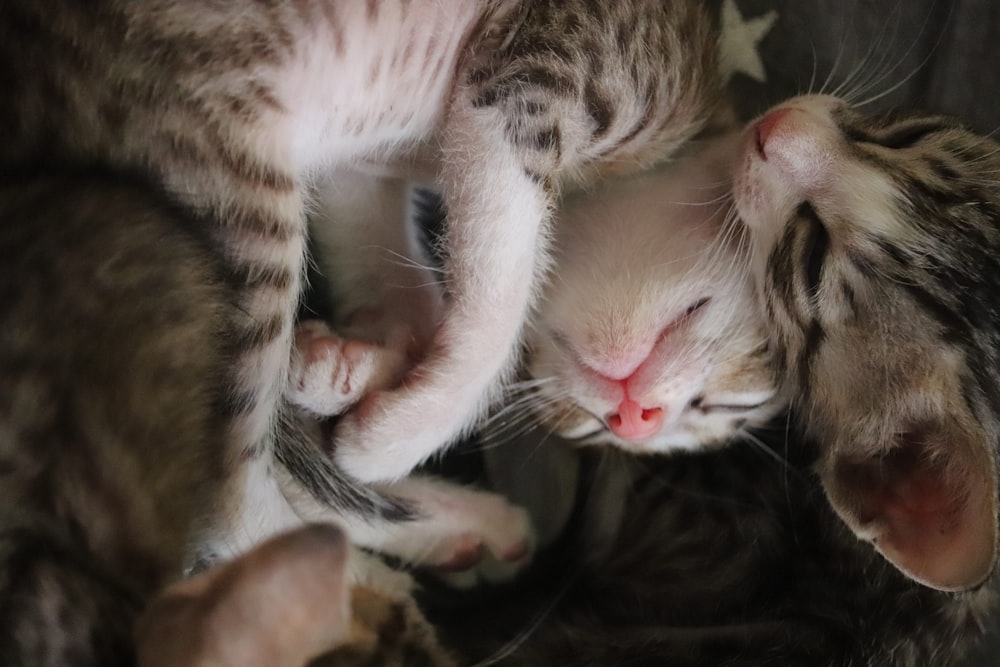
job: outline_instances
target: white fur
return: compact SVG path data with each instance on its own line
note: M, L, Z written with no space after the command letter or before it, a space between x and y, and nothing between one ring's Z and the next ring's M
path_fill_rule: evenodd
M545 262L540 226L548 207L535 186L523 172L520 163L503 136L503 121L495 109L475 109L470 106L453 108L442 142L441 184L449 210L448 254L451 260L446 268L450 302L430 355L401 390L379 394L362 418L356 412L346 416L337 432L337 463L361 480L399 479L473 423L492 397L492 391L514 357L514 348Z
M504 134L504 121L495 109L474 109L463 91L454 91L452 78L463 42L483 10L476 3L424 0L404 10L396 3L379 3L378 25L367 25L363 3L337 3L338 22L347 27L341 37L347 52L340 56L331 47L338 39L323 27L315 28L312 40L304 40L295 64L276 73L279 98L286 111L277 136L259 137L263 152L304 177L334 168L334 177L348 178L345 169L361 167L384 173L408 173L412 159L426 160L444 194L450 213L448 284L451 299L425 362L418 366L402 387L369 397L359 410L344 418L335 436L337 463L362 481L399 479L470 426L483 409L513 359L517 341L544 264L542 225L548 207L537 186L526 177ZM390 72L392 61L404 61L403 47L413 34L423 41L413 50L420 53L433 40L448 40L434 46L445 57L432 68L419 64ZM396 218L374 224L399 225L402 219ZM418 145L426 152L415 156Z
M564 400L592 416L586 422L571 421L556 430L569 438L592 432L594 440L644 452L696 448L732 436L737 417L749 416L725 410L703 412L688 405L700 395L705 406L766 404L775 390L767 367L738 368L742 358L764 341L749 282L746 261L734 238L723 239L723 221L729 211L729 178L739 139L729 135L675 165L571 199L557 214L556 275L545 293L530 341L534 347L531 373L537 379L552 378L538 388L544 400ZM628 378L629 396L645 407L663 409L665 425L655 434L637 441L622 439L602 429L624 397L623 378ZM765 406L752 415L757 423L770 416L774 406ZM712 299L689 318L684 313L704 297Z

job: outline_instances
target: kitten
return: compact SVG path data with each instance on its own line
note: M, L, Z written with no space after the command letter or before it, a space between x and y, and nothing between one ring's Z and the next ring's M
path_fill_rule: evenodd
M563 438L587 444L610 444L641 452L664 452L723 444L740 429L764 424L781 406L772 399L774 381L746 267L747 257L732 226L726 226L731 174L740 136L733 134L713 140L695 154L635 178L610 181L585 194L567 197L556 212L552 278L544 289L537 315L529 328L526 367L533 396L518 402L539 407L538 416ZM321 322L307 321L300 325L295 401L319 415L339 414L348 404L328 395L330 386L350 388L350 400L359 400L371 384L386 383L404 365L395 346L378 346L336 337ZM426 527L414 525L415 549L435 542ZM637 405L639 423L644 414L655 413L645 424L622 421L631 417L621 406ZM516 543L508 537L506 552L495 538L490 553L519 553ZM418 194L416 198L417 217L434 216ZM552 525L555 512L535 517L545 526ZM416 478L406 484L428 484L431 480ZM454 515L443 507L432 515ZM492 518L486 526L504 525Z
M312 183L356 171L421 170L442 187L452 215L448 238L449 305L422 362L403 386L372 395L339 424L335 456L345 471L361 480L397 479L468 425L509 360L544 262L544 224L552 189L600 170L628 170L665 157L700 126L715 93L715 38L707 10L696 1L661 3L642 0L607 4L584 2L240 2L214 6L188 0L159 0L137 3L108 0L99 5L6 3L0 14L7 101L2 110L0 165L9 171L27 163L105 165L141 175L166 190L223 250L243 318L233 325L233 339L241 351L230 395L232 473L216 551L231 554L298 522L270 474L272 434L287 373L305 241L304 217Z
M218 497L226 472L227 391L238 354L228 333L238 315L222 255L168 196L122 174L49 170L4 176L0 190L0 412L0 665L132 665L131 623L147 598L182 572L188 548Z
M5 200L0 216L11 247L1 273L5 293L2 420L5 484L13 487L1 529L6 537L0 565L5 604L0 653L8 664L124 664L132 651L123 631L151 593L177 573L192 541L203 555L225 558L303 521L282 487L289 475L331 513L390 520L411 517L411 505L351 480L397 479L470 422L511 357L545 260L545 220L554 190L599 172L636 169L669 154L701 125L715 94L715 32L700 2L368 2L204 2L172 0L37 3L15 0L0 5L0 64L6 97L0 108L0 172ZM447 235L448 306L418 366L401 386L373 394L336 431L338 468L310 442L290 437L274 443L288 412L284 405L306 239L305 218L315 184L356 171L427 173L443 190L452 216ZM83 187L44 180L66 171L101 173ZM82 287L94 282L110 289L97 304ZM116 287L118 260L132 274ZM33 198L17 200L22 186Z
M495 590L485 602L436 591L425 601L444 641L472 664L549 665L652 665L762 667L766 665L918 667L952 665L981 633L996 595L992 590L956 596L929 589L909 580L851 534L829 506L814 468L823 448L795 433L783 417L742 437L740 424L725 420L712 429L688 428L684 442L727 443L725 448L664 447L672 456L630 456L631 451L656 448L657 438L620 448L580 449L548 432L549 423L509 444L485 450L485 475L496 488L531 509L544 549L516 586ZM689 161L585 195L557 216L577 223L589 216L614 219L620 232L610 237L581 234L585 224L559 226L558 279L547 296L539 319L575 326L576 341L627 341L629 330L599 338L586 329L603 313L630 324L630 328L656 332L677 308L636 308L631 294L654 294L654 303L693 304L706 296L728 295L734 302L712 318L716 330L756 323L748 340L701 335L704 342L730 352L715 357L728 363L713 365L699 345L676 345L708 368L709 376L724 377L741 355L760 377L746 386L757 391L775 381L759 348L763 331L754 295L743 278L750 270L742 243L715 244L712 261L698 261L672 219L694 227L692 237L713 231L729 242L719 220L729 204L715 199L715 190L727 187L716 171L720 155L743 158L744 140L725 139ZM623 252L630 252L629 273L617 277L599 269ZM577 358L551 356L558 377L579 375ZM595 442L619 445L620 438L592 415ZM680 202L712 201L700 217ZM783 396L777 396L756 416L769 418ZM754 375L737 371L730 380L745 382ZM638 252L626 241L637 236L645 252ZM637 315L655 313L646 327ZM550 344L550 351L559 352L564 344Z
M732 204L728 196L738 136L714 138L691 156L638 177L612 182L587 194L569 198L557 212L553 278L546 287L528 338L529 351L526 366L540 406L538 416L563 438L594 444L609 444L640 452L665 452L723 443L740 427L761 426L781 406L771 401L774 385L762 323L755 313L740 232L725 220Z
M834 97L796 97L773 110L747 129L736 189L737 206L754 242L754 270L769 324L775 358L787 379L784 391L823 448L819 468L830 502L849 527L907 575L930 587L954 591L978 588L989 580L997 564L999 404L1000 324L997 281L1000 274L1000 146L993 139L976 135L951 118L922 114L895 114L867 117Z

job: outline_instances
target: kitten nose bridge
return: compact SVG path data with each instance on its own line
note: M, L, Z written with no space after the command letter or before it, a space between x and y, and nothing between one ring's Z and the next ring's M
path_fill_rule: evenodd
M828 183L830 167L841 150L838 146L840 133L830 115L829 102L822 99L801 101L771 110L749 128L748 148L762 164L768 165L768 170L779 174L784 183L805 191L811 191Z
M755 125L754 130L757 151L763 161L768 161L767 148L767 143L772 134L784 118L785 118L792 112L792 108L784 107L773 110L766 115Z

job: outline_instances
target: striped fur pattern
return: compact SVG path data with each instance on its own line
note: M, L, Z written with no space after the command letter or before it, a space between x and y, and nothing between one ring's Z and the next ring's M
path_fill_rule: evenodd
M981 587L995 569L997 558L998 442L1000 438L1000 281L1000 147L994 140L973 134L954 119L924 114L890 114L870 119L833 97L793 98L748 128L736 191L737 207L753 238L756 272L777 363L784 369L786 394L823 447L820 468L832 505L849 526L909 576L937 589L960 590Z
M396 480L472 423L510 362L546 260L548 209L554 192L600 173L635 169L667 156L702 125L715 96L715 36L705 9L697 0L596 2L264 0L221 3L173 0L38 3L13 0L0 6L0 179L4 188L3 233L13 239L1 272L4 301L4 402L0 406L4 480L15 488L3 514L2 602L4 664L129 664L129 620L151 591L178 572L190 542L215 558L242 553L274 533L301 525L302 515L288 499L286 482L337 512L383 520L412 517L413 505L353 481ZM452 217L445 235L448 301L417 368L403 385L367 397L334 432L336 465L322 448L281 441L296 308L302 286L308 213L317 185L357 169L377 174L422 174L441 187ZM88 298L120 258L133 273L144 264L151 275L118 285L98 304ZM46 178L64 172L101 175L64 191ZM41 190L27 204L14 195L22 177L36 173ZM96 245L62 241L92 226ZM31 342L53 354L53 366L25 350ZM45 325L48 312L62 309L63 324ZM92 448L73 429L95 429ZM54 422L31 410L63 410ZM103 426L114 445L104 450Z
M705 452L639 457L615 450L582 450L549 437L540 448L536 440L512 467L517 471L496 487L518 495L533 486L544 490L532 513L539 517L568 504L560 537L515 587L496 591L486 602L439 592L425 605L444 642L461 652L462 663L519 666L675 665L681 667L947 667L958 663L989 621L996 595L988 590L957 595L931 590L906 578L848 530L831 509L814 468L819 450L795 435L782 418L766 429L754 431L754 440L736 438L728 447ZM555 491L551 469L573 472L577 481L564 486L567 503Z
M228 333L237 315L222 258L205 236L190 232L187 217L165 196L124 176L49 171L5 180L0 188L0 251L6 259L0 275L0 599L0 663L11 666L132 665L131 623L146 599L183 568L187 546L215 500L224 477L225 404L235 352Z

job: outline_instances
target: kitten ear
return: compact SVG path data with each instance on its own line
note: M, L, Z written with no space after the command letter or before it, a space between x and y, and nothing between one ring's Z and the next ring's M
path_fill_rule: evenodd
M824 485L834 509L860 538L871 541L878 551L905 574L924 585L945 591L960 591L980 585L992 572L997 560L997 478L990 440L980 427L973 431L953 419L921 426L900 436L897 445L885 455L856 461L844 456L835 457L824 473Z
M231 562L210 569L174 585L155 599L137 623L135 632L139 667L241 667L252 665L300 667L343 642L351 630L350 592L347 572L348 542L343 532L331 525L314 525L274 538Z

